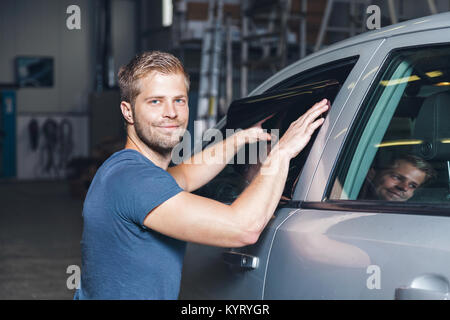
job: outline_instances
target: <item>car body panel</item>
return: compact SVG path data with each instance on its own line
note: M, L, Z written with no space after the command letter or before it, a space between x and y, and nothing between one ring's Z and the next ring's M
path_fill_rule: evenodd
M261 235L256 245L236 249L224 248L220 248L190 243L187 247L185 256L182 281L180 295L180 299L239 299L243 300L247 299L256 300L262 299L263 289L265 276L265 272L272 242L276 229L284 220L295 212L295 210L289 209L282 209L277 212L276 217L272 218ZM259 266L255 269L251 270L242 268L225 263L223 259L222 254L230 251L247 254L259 258ZM219 288L216 284L220 284Z
M423 215L312 210L301 209L284 222L275 236L268 267L264 299L391 299L395 297L395 289L403 287L407 289L416 280L425 275L432 275L443 288L448 288L450 253L450 238L446 231L450 226L450 218ZM362 78L357 84L359 91L350 97L332 131L320 161L316 162L308 162L304 165L317 165L312 181L311 188L307 191L306 201L321 201L324 195L326 185L335 164L328 159L336 159L345 141L347 130L352 124L359 109L363 107L361 93L366 93L390 52L398 48L438 44L442 43L442 32L448 28L403 35L387 39L369 64L366 70L377 70ZM369 288L367 282L370 276L367 269L371 266L379 271L381 280L380 288ZM427 291L419 291L412 297L418 299L432 297L446 298L448 289L433 296ZM296 190L295 198L302 198L305 190ZM285 262L281 271L278 261Z
M276 218L271 221L261 235L257 244L232 251L258 256L260 264L257 270L239 270L239 268L231 268L223 262L222 254L226 249L193 244L187 246L184 264L180 298L203 299L207 298L222 299L233 297L233 299L261 299L263 294L263 287L267 257L276 228L291 214L293 210L284 209L276 213ZM384 40L376 40L369 43L362 49L358 46L345 48L337 54L333 53L322 55L314 59L309 59L306 65L298 64L294 74L307 70L326 63L332 59L339 60L360 54L357 62L337 96L324 124L316 139L313 149L310 154L314 161L318 160L325 144L333 123L338 117L341 105L345 103L354 88L351 84L357 80L361 71L365 69L368 63L381 44ZM284 74L273 79L273 85L281 82L290 77L290 74ZM299 187L306 186L311 182L300 177ZM213 285L216 283L226 284L219 290ZM261 94L261 90L256 90L252 95ZM214 270L213 274L207 270ZM302 174L306 174L305 168Z
M397 290L399 298L406 297L419 299L434 298L445 298L448 294L448 287L450 255L449 238L446 231L450 226L450 218L445 216L427 216L402 212L381 213L297 208L277 209L275 218L271 220L255 245L232 250L260 258L257 269L244 269L228 265L223 261L222 253L230 249L188 244L185 257L180 299L393 299ZM260 94L286 79L322 64L357 55L359 59L336 97L315 141L301 174L293 198L297 204L319 202L323 200L327 184L354 120L389 53L398 48L450 42L450 13L417 19L364 34L342 42L305 58L281 71L260 85L250 95ZM225 118L218 125L224 125Z
M448 295L448 286L450 258L449 236L447 231L450 227L450 217L432 217L421 215L327 211L301 209L282 224L277 232L272 248L267 272L264 299L393 299L397 288L410 286L414 280L424 275L432 275L439 279L439 283L443 289L429 281L421 286L432 291L442 291L440 299ZM415 299L427 298L428 290L421 294L416 294Z

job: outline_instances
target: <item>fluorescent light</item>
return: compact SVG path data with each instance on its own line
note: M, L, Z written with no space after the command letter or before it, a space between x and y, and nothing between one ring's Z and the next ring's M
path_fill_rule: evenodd
M163 0L162 3L162 25L165 27L171 26L172 25L173 11L173 5L172 0Z
M408 82L416 81L421 79L421 78L415 75L411 76L397 79L389 80L384 80L379 83L384 86L389 86L396 85Z
M441 71L437 70L435 71L427 72L426 75L431 78L436 77L442 76L444 74Z
M440 82L435 84L433 85L435 86L450 86L450 82Z
M374 145L379 148L382 147L396 146L409 145L415 145L423 143L423 141L421 140L396 140L392 141L388 141L378 144Z

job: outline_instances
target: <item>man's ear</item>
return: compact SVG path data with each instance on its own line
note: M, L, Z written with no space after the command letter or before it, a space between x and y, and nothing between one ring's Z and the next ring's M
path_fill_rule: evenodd
M375 176L376 176L376 172L374 168L372 168L374 167L370 168L368 174L367 173L367 178L371 179L369 180L374 180Z
M128 124L134 124L134 120L133 115L132 108L131 104L125 101L122 101L120 105L121 111L123 116L125 120Z

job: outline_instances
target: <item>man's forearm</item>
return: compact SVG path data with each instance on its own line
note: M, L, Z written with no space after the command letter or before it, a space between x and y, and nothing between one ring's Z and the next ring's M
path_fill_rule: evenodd
M218 173L222 171L235 155L240 148L245 144L245 139L243 139L236 133L226 139L208 147L202 151L195 154L186 161L174 167L169 168L168 170L175 178L178 182L182 181L182 187L187 191L193 191L201 187L213 179Z
M278 204L282 194L287 177L289 169L290 158L282 152L275 146L263 164L258 174L244 191L231 205L235 212L238 223L248 229L248 232L259 234L264 228L272 216Z

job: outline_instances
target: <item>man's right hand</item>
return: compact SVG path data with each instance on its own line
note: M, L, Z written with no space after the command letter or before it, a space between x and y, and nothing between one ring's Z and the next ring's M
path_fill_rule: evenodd
M323 123L323 119L315 120L329 108L329 102L325 99L316 104L297 120L293 122L284 135L271 151L263 164L259 173L237 199L229 206L214 200L198 196L188 192L181 192L163 203L148 214L144 221L145 226L168 236L186 241L224 247L239 247L255 243L273 214L280 200L288 174L290 159L294 157L306 146L315 130ZM265 174L266 171L273 174Z
M315 104L307 111L295 121L291 123L291 125L279 141L277 147L282 154L286 154L289 159L291 159L298 155L309 142L314 131L323 124L324 118L316 119L330 108L330 102L326 99L323 100Z

